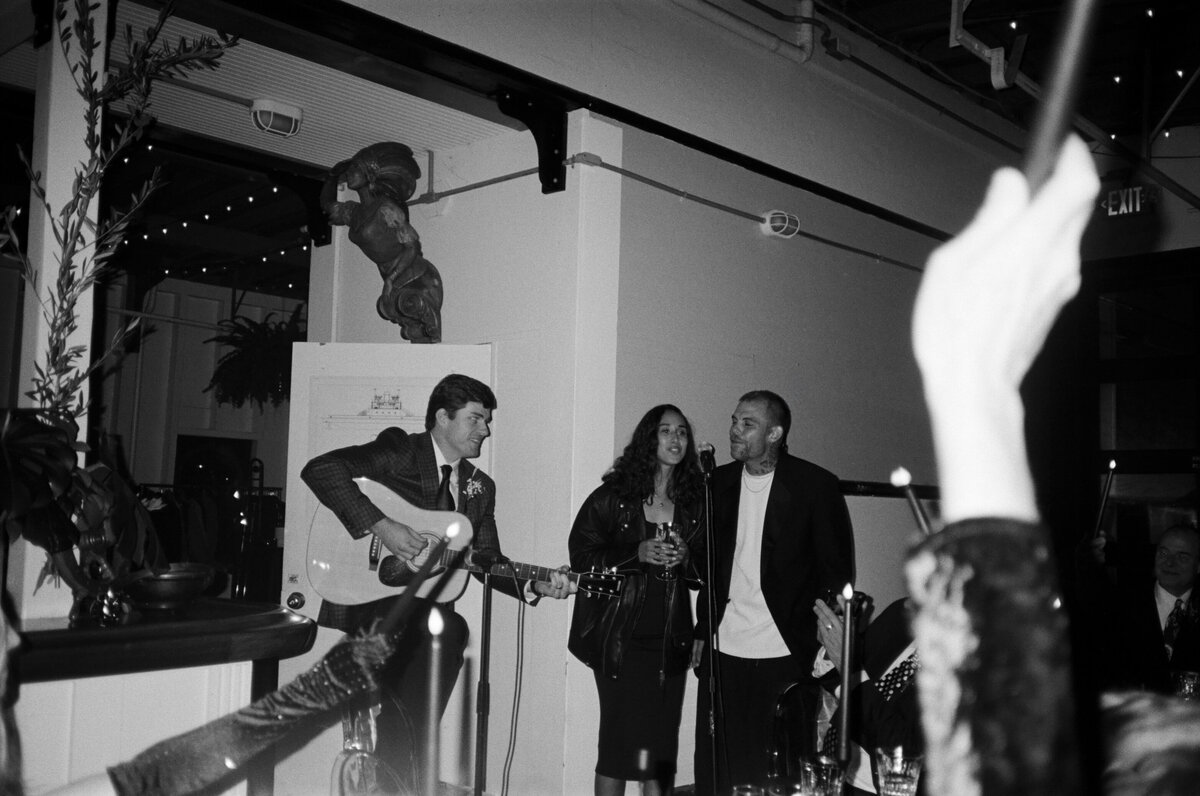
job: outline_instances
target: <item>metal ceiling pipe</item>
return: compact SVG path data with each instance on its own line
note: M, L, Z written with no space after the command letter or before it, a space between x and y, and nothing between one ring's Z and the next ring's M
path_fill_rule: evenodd
M803 22L797 23L795 43L790 42L706 0L670 0L674 4L772 52L798 63L805 63L811 59L813 50L813 24ZM798 0L795 4L796 16L813 17L813 0Z

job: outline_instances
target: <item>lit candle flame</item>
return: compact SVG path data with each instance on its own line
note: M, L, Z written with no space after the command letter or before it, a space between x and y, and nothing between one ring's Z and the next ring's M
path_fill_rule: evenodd
M1111 470L1115 470L1116 464L1115 458L1114 460L1110 460L1109 465L1109 469Z
M897 467L891 474L890 480L893 486L899 488L907 486L911 483L911 475L907 469L903 467Z
M440 636L444 628L444 621L439 610L436 607L431 609L428 620L428 630L432 636Z
M851 583L847 583L844 587L842 591L842 596L845 600L849 601L853 597L854 591Z
M460 523L454 522L449 525L446 531L446 538L453 538L457 536L460 530Z

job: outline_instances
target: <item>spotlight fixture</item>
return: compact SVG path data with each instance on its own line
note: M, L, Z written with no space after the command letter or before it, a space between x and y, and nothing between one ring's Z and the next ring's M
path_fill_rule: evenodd
M799 219L796 215L780 210L770 210L764 216L760 228L763 233L772 236L784 238L794 237L798 233L800 225Z
M251 102L251 118L256 128L262 131L286 137L294 136L299 130L303 114L300 108L269 99L258 99Z

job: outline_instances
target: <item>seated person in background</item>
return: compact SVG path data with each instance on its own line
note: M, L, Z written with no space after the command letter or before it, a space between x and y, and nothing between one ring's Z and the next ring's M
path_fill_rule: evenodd
M1200 671L1200 603L1192 593L1200 567L1200 532L1190 525L1175 525L1163 532L1157 545L1152 580L1111 586L1102 572L1095 572L1087 579L1094 593L1085 603L1101 615L1090 625L1099 636L1093 648L1098 651L1107 674L1105 685L1110 688L1126 688L1167 693L1174 691L1173 673L1179 671ZM1092 542L1093 565L1097 570L1103 563L1104 537Z
M922 754L924 747L915 682L920 663L909 625L907 599L898 599L890 604L870 623L856 641L855 671L861 671L864 677L851 691L850 740L860 749L852 750L850 768L846 780L851 794L880 792L871 760L877 747L903 747L907 754ZM812 609L817 618L817 636L822 645L813 671L827 689L834 690L840 685L841 655L844 628L841 614L818 599ZM822 748L824 754L836 756L836 735L830 731ZM838 728L839 717L835 712L830 728ZM864 611L858 621L867 622L869 618Z

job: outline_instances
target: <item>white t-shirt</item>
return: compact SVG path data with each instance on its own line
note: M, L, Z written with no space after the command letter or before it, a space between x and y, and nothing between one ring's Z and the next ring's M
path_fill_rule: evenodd
M751 659L779 658L789 655L790 651L774 623L762 592L760 582L763 526L767 504L775 471L759 476L749 474L743 470L738 512L737 529L729 592L729 597L719 629L721 651L732 656Z

